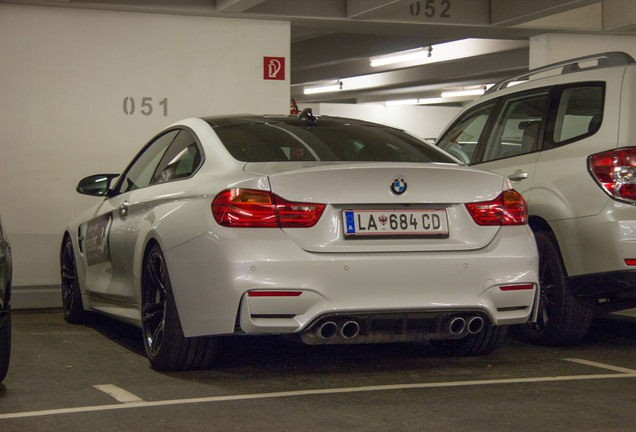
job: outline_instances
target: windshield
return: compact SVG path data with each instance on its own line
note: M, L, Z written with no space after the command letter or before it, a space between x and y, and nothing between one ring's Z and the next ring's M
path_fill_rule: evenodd
M330 122L321 122L316 126L309 129L301 124L289 124L281 122L264 123L234 124L215 127L215 131L232 156L238 160L246 162L311 161L376 161L399 162L435 162L456 163L452 159L433 147L399 130L388 127L365 124Z

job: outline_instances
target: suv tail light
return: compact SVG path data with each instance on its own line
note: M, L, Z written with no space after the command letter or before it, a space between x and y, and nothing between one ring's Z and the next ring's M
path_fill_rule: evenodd
M593 155L588 158L589 169L595 179L606 193L616 199L626 201L631 203L636 202L636 148L623 148Z
M221 192L214 199L212 205L212 212L215 219L220 225L231 227L278 227L282 228L297 227L310 227L316 224L326 206L322 204L296 203L287 201L276 195L265 191L245 189L229 189Z
M491 201L465 204L474 221L479 225L522 225L528 222L527 205L521 194L514 190L510 189L503 192L496 198Z

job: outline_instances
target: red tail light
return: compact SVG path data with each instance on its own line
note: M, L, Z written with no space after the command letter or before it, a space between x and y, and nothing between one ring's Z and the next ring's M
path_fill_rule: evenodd
M496 198L492 201L466 204L467 209L477 224L482 225L521 225L526 224L528 219L527 212L527 205L522 195L512 189L503 192Z
M283 228L296 227L310 227L316 224L323 212L325 205L321 204L295 203L287 201L278 196L265 191L245 189L231 189L223 191L216 196L212 204L212 212L215 219L220 225L232 227L279 227Z
M608 193L613 198L630 202L636 202L636 148L623 148L590 156L588 159L589 163L589 169L595 179L606 193Z

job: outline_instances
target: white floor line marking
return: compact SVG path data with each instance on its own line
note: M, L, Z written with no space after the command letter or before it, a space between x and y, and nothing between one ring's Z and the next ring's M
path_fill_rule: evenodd
M231 395L146 402L145 401L128 403L35 411L4 414L0 414L0 419L22 418L53 415L140 408L147 408L164 406L251 400L264 399L350 393L418 389L462 387L469 386L518 384L524 383L558 382L569 381L606 379L617 379L636 378L636 373L619 373L615 374L577 375L550 377L520 378L429 383L421 383L352 387L320 389L252 394Z
M120 402L124 403L128 403L143 402L143 400L137 396L117 386L110 384L106 384L104 385L94 385L93 387L107 394L115 399Z
M611 370L617 372L621 372L629 374L633 374L636 373L636 369L630 369L602 363L575 358L564 358L561 360L587 365L604 369Z

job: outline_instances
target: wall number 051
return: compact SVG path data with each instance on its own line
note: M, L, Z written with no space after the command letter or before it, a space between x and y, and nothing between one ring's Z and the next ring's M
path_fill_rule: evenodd
M123 100L123 113L126 115L131 116L138 113L147 116L155 114L161 114L164 116L168 116L168 99L164 98L156 103L152 97L142 97L139 101L131 96L126 96Z

